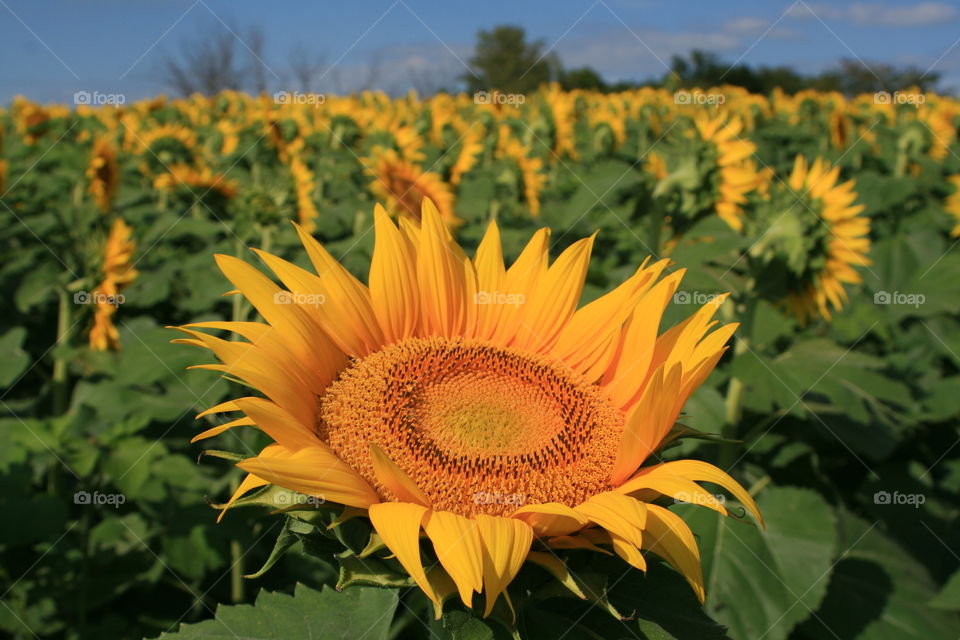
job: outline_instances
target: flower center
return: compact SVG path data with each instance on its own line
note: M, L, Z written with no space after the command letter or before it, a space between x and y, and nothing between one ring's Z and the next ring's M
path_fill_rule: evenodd
M561 364L542 357L473 340L414 337L389 346L353 364L331 385L321 402L319 436L343 459L360 472L387 499L397 499L375 476L368 445L375 442L430 498L434 508L465 514L482 513L506 515L525 503L559 502L572 506L607 488L624 426L623 415L606 401L600 390Z

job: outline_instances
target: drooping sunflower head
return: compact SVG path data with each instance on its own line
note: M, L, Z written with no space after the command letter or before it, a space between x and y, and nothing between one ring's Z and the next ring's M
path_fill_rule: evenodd
M237 465L249 473L227 506L252 489L271 484L345 506L367 518L387 550L441 611L446 594L432 577L444 573L467 607L482 593L487 616L526 560L537 562L550 549L609 547L634 567L646 570L645 550L662 556L683 573L702 601L704 593L698 549L692 533L679 517L653 500L665 496L696 502L727 513L696 481L723 484L759 519L752 497L725 473L706 463L688 460L641 466L667 437L688 397L710 375L736 325L717 327L712 318L723 299L716 299L662 334L659 321L683 274L667 273L667 260L643 265L621 285L586 306L578 307L594 238L578 240L549 262L549 230L539 230L508 269L503 262L498 227L491 223L474 256L469 258L453 239L437 208L427 199L419 225L403 217L395 224L380 206L375 212L375 248L366 285L347 271L309 233L299 232L315 273L264 252L257 253L282 284L237 258L217 256L218 265L232 284L258 311L265 322L208 322L185 326L183 342L211 350L221 362L204 366L240 380L264 394L228 401L200 415L241 412L237 419L199 434L198 440L239 425L256 425L276 442ZM206 332L211 329L234 331L244 340L224 340ZM421 552L421 529L430 545Z
M86 176L88 180L88 191L93 197L98 207L104 212L109 211L119 183L119 167L114 147L106 138L98 137L94 143L91 159L86 172Z
M375 153L368 171L373 178L371 189L377 197L386 202L387 208L392 215L418 222L421 214L422 204L425 200L433 201L447 226L458 227L462 222L454 212L454 194L439 174L423 170L418 166L401 158L394 149L380 149Z
M132 238L132 228L120 218L115 218L103 248L102 261L103 278L91 294L91 300L94 304L94 323L89 335L89 347L95 351L115 350L120 348L119 334L113 323L113 317L122 301L121 291L137 277L138 272L133 265L133 254L137 245Z
M742 229L742 206L747 200L747 194L758 187L760 180L756 165L751 159L757 147L753 142L741 137L743 127L741 119L728 120L722 116L711 118L704 114L697 118L696 125L702 139L715 148L717 173L714 186L716 190L715 206L717 214L735 230Z
M166 167L166 171L155 178L154 183L154 188L159 190L172 191L179 189L185 189L191 191L191 195L203 196L213 192L225 199L234 198L238 192L237 184L225 176L214 172L209 166L203 166L199 168L186 164L177 163Z
M810 165L803 156L798 155L788 182L772 181L767 188L768 199L753 212L747 226L747 235L757 239L750 249L751 262L759 293L777 298L787 291L786 305L803 324L817 317L831 319L830 309L839 310L846 299L844 284L855 284L863 281L856 268L868 265L870 220L862 214L864 205L853 205L857 197L854 180L838 184L840 169L819 158Z

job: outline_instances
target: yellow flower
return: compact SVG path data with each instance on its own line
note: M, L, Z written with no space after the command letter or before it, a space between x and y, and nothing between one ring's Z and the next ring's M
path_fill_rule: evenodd
M167 172L156 177L154 181L154 189L172 191L178 187L185 186L192 190L216 191L225 198L234 198L237 194L237 187L235 183L227 178L222 174L215 174L209 167L205 166L199 169L183 164L176 164L167 168Z
M715 206L719 216L735 230L741 230L743 225L741 218L742 210L741 205L746 202L746 194L756 189L761 181L755 165L749 158L756 150L756 145L750 141L739 137L743 127L739 119L726 120L723 116L713 118L704 113L696 118L695 123L701 139L714 145L717 151L720 182Z
M522 181L524 197L533 216L538 216L540 211L540 194L547 179L543 172L543 163L541 159L529 155L530 149L528 145L524 145L509 134L509 130L502 125L498 149L499 153L514 160L519 170Z
M510 268L504 266L498 227L492 222L472 260L455 242L435 205L425 200L419 226L403 218L396 226L379 205L375 212L375 244L367 286L350 274L309 234L299 233L316 274L263 251L258 254L283 283L283 288L244 261L220 254L216 260L229 281L259 312L265 323L209 322L185 326L182 342L210 349L223 364L200 365L243 381L267 396L238 398L207 410L202 415L242 412L243 416L195 437L208 438L236 425L256 425L275 442L237 465L249 473L226 507L244 493L270 483L347 507L368 519L388 549L440 611L446 593L426 576L419 538L423 529L438 561L468 608L482 592L487 616L526 560L543 562L550 549L609 547L632 566L646 570L645 550L660 555L682 572L702 602L704 588L696 539L680 517L651 501L661 496L696 502L726 514L724 506L696 483L709 480L728 489L760 520L756 505L748 493L722 470L700 461L684 460L641 466L662 443L690 395L712 371L737 325L716 326L712 318L723 300L715 300L658 337L661 317L683 274L663 275L667 261L645 264L614 291L578 309L594 238L581 239L548 264L549 229L539 229ZM223 340L201 330L226 328L247 341Z
M94 143L92 156L86 172L86 176L89 182L88 191L93 197L98 207L104 212L109 211L119 183L119 168L114 147L106 138L98 137Z
M104 279L92 292L92 299L95 304L94 323L89 335L89 344L91 349L97 351L105 351L109 349L119 349L120 345L118 332L112 320L120 301L118 297L122 289L136 278L138 274L132 263L132 258L136 245L131 238L132 230L122 219L118 218L113 223L104 247L103 267Z
M315 226L314 220L319 215L313 199L313 195L315 188L315 177L305 162L298 155L291 158L290 169L294 179L300 224L308 233L312 233Z
M868 258L870 222L869 218L859 215L864 209L863 205L852 206L857 197L854 180L837 185L840 169L818 158L810 166L803 156L798 155L789 182L790 189L801 198L810 200L822 224L828 227L823 266L795 291L789 292L787 300L788 308L804 323L818 316L830 319L830 305L836 310L841 309L847 297L843 285L860 283L863 279L854 267L872 264Z
M432 201L438 208L445 223L452 228L463 223L454 213L454 196L448 185L444 183L441 176L432 172L425 172L418 166L400 158L395 150L378 150L373 160L373 166L367 170L374 178L370 188L378 198L385 201L391 214L412 220L419 220L422 203L426 198Z
M464 137L462 145L456 160L451 170L450 183L454 185L459 185L463 175L470 171L476 165L479 155L484 151L483 136L483 132L471 132Z

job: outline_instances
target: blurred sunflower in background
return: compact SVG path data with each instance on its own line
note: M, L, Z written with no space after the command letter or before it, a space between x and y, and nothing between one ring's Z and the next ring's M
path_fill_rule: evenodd
M97 351L115 350L120 348L119 333L113 323L113 318L121 301L120 295L122 290L139 275L132 262L132 257L137 244L131 239L133 229L118 217L113 223L103 249L103 279L92 293L92 301L95 305L94 322L89 335L89 344L91 349Z
M946 199L944 203L944 209L955 218L956 222L951 231L951 235L955 237L960 236L960 174L956 174L947 177L947 180L954 190Z
M423 171L419 166L401 158L394 149L378 149L372 157L368 172L373 178L371 189L377 198L386 202L387 209L392 215L414 221L419 221L423 201L428 200L434 203L444 222L453 229L463 223L454 212L454 194L450 188L437 173Z
M110 141L102 137L98 137L94 143L91 159L86 172L86 176L88 180L88 191L93 197L98 207L105 212L110 210L120 180L119 167L116 155L116 151Z
M355 278L310 235L297 229L315 273L263 251L256 252L282 283L282 287L246 262L220 254L215 259L226 277L260 314L265 322L206 322L183 326L181 342L211 350L221 363L198 366L228 375L263 393L225 402L200 414L242 414L238 418L197 435L200 440L239 425L256 425L275 441L255 456L236 462L248 474L224 509L251 490L271 484L345 506L344 516L367 518L383 545L434 604L438 619L445 599L457 592L468 609L480 593L486 617L502 595L512 610L507 589L525 561L535 562L562 576L566 567L549 549L610 549L632 566L646 571L645 550L659 555L678 568L703 602L704 587L696 538L681 518L653 501L663 496L702 504L726 514L724 506L696 482L709 481L727 488L762 523L752 497L723 471L704 462L684 460L641 466L667 439L686 400L714 369L737 325L712 321L723 298L715 299L659 336L660 319L684 272L664 275L668 262L645 263L615 290L578 309L594 238L577 240L550 264L548 254L549 229L538 230L509 269L504 264L498 227L491 221L473 259L464 254L435 204L424 198L419 224L403 215L396 225L382 207L375 208L375 244L367 286ZM231 330L244 340L223 340L204 330ZM431 545L421 549L421 530Z
M749 251L757 292L775 299L787 290L786 306L804 324L818 317L831 319L831 309L840 310L847 298L844 285L863 282L855 267L868 266L870 219L861 215L865 206L853 204L857 198L854 180L838 184L840 169L819 158L810 163L801 155L797 155L788 183L776 182L769 185L766 201L749 218L747 235L757 239Z

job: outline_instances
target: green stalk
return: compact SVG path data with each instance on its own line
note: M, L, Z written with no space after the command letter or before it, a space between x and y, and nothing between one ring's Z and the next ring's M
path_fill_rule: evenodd
M728 385L725 403L725 420L721 433L724 438L733 440L737 439L739 424L742 418L742 399L744 388L743 380L731 375ZM738 332L738 338L734 347L734 361L749 350L751 341L756 307L756 296L753 291L753 285L749 283L744 292L744 302L740 306L741 325ZM735 448L731 445L725 445L722 450L721 457L721 468L726 468L732 464L735 458ZM727 314L728 320L732 320L735 306L729 305Z
M53 409L56 416L62 415L66 411L68 396L68 364L63 355L62 348L70 341L71 325L71 307L69 294L66 289L61 288L58 292L59 302L56 347L56 353L53 370Z
M235 603L243 602L245 595L243 551L239 540L233 539L230 543L231 570L231 601ZM243 321L245 316L243 295L232 295L232 307L231 320L235 322ZM239 469L233 468L229 485L231 496L237 489L240 482ZM244 248L244 243L238 238L235 244L235 255L241 258ZM240 430L237 436L242 439L246 432ZM233 333L232 339L236 340L240 337Z
M650 225L648 230L647 249L654 258L660 258L660 246L662 229L665 217L663 205L657 200L653 200L651 209L649 214L650 220ZM639 206L642 201L638 201Z

